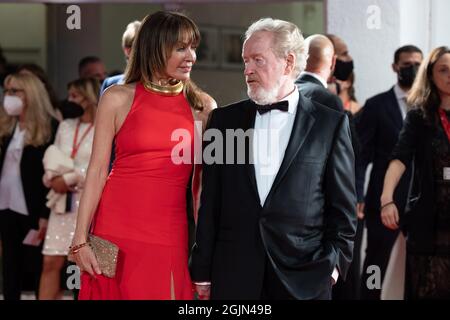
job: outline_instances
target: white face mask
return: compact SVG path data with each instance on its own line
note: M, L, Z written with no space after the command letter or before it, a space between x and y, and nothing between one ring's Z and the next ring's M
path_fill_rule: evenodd
M7 114L11 116L18 116L22 113L23 107L23 103L22 101L19 97L15 96L8 95L4 96L3 106Z

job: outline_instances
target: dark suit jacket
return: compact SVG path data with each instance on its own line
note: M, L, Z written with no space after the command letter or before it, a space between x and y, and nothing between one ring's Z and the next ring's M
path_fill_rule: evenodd
M303 74L296 82L296 84L303 95L312 100L330 108L340 112L344 112L344 108L341 99L336 95L332 93L326 88L323 85L319 80L309 75ZM353 115L349 112L345 111L345 112L349 118L350 129L352 141L353 151L354 149L355 159L357 164L360 152L360 145ZM357 194L358 202L363 202L363 192L357 189Z
M392 153L392 159L400 160L409 169L414 161L414 182L408 205L409 211L402 216L403 224L408 232L407 248L409 253L425 255L432 255L436 254L435 247L435 237L436 233L435 229L437 213L435 187L433 155L433 140L434 136L439 135L445 136L443 129L434 124L433 121L425 120L422 110L413 110L408 113L397 144Z
M43 163L42 162L43 156L48 146L53 143L58 125L57 120L52 120L52 133L50 141L43 145L37 147L31 146L25 146L23 150L22 157L20 163L20 170L25 200L32 227L38 230L39 222L39 218L43 218L48 219L50 212L49 208L46 207L46 196L49 191L43 184L42 180L44 173ZM6 152L13 135L13 134L4 138L0 147L0 170L3 170L3 166Z
M367 214L379 214L380 208L380 199L384 183L384 179L391 157L392 152L398 140L399 134L403 125L403 121L398 102L393 89L368 99L356 122L361 146L361 155L358 162L356 175L357 181L357 187L361 193L364 186L365 174L366 169L369 162L373 164L370 180L365 200L365 210ZM409 169L402 178L396 191L394 197L401 214L403 212L408 194L411 172Z
M306 97L323 105L333 109L340 112L344 111L343 105L341 100L338 96L333 94L325 88L321 82L317 79L309 75L304 74L295 82L302 94Z
M263 207L261 207L256 182L254 167L249 161L250 141L246 141L246 164L204 164L203 184L196 239L192 255L191 272L193 281L212 281L211 299L260 299L267 258L287 290L297 299L314 299L326 290L330 290L332 270L337 267L341 276L345 278L352 256L356 219L356 203L354 185L354 162L347 117L300 95L300 98L292 132L281 166ZM224 146L227 142L226 129L241 129L245 131L254 127L256 112L254 103L248 100L212 111L208 128L218 129L224 137ZM226 160L226 150L220 149L224 155ZM212 148L212 143L204 148ZM236 163L236 151L233 157Z
M124 81L124 74L119 74L121 75L118 75L106 78L103 82L100 91L100 95L102 95L107 88L115 84L116 84L120 83Z

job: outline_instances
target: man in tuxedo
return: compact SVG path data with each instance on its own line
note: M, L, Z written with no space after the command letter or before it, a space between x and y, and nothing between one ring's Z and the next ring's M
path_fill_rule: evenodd
M339 276L345 277L351 260L356 219L356 201L354 183L354 159L347 116L319 104L303 96L295 87L295 80L304 68L306 57L303 38L298 27L289 22L267 18L253 23L247 31L243 48L244 71L249 99L213 111L205 135L220 133L218 138L204 147L203 183L196 238L191 261L191 276L200 299L331 299L331 286ZM220 161L209 161L209 151L217 157Z
M421 50L414 46L409 45L400 48L395 52L393 70L397 73L398 81L396 85L388 91L368 99L357 120L357 129L362 148L357 173L358 188L363 189L366 169L370 162L373 166L364 203L359 204L365 215L368 234L366 254L361 285L361 293L362 299L371 300L380 300L382 291L378 289L368 289L367 280L371 274L366 272L368 267L374 265L379 267L381 271L381 282L383 281L388 264L392 248L398 236L399 231L390 230L383 226L380 215L380 200L385 176L393 149L397 143L398 137L403 125L407 110L406 98L415 78L419 66L423 58ZM404 211L408 195L411 174L410 169L402 178L396 191L394 198L400 213Z
M328 90L327 80L331 78L335 70L336 60L335 48L333 43L327 36L321 35L312 35L305 40L308 56L305 70L296 81L296 84L299 88L300 92L309 98L328 107L340 112L344 112L342 101L339 97ZM363 228L362 217L359 218L358 223L357 233L354 240L354 245L353 260L350 267L346 281L341 278L333 288L333 300L353 300L359 298L360 278L360 254L359 254ZM356 161L358 158L360 148L353 116L350 112L345 112L349 118L350 128L353 148ZM358 195L358 200L363 196ZM351 57L347 52L348 56Z
M336 95L327 90L327 81L333 73L336 60L333 44L326 36L320 35L312 35L305 40L308 56L306 67L304 72L302 72L296 83L302 94L311 99L335 110L341 112L345 111L344 110L341 99Z

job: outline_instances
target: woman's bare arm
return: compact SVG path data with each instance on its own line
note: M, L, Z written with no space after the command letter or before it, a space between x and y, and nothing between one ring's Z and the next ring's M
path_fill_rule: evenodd
M115 135L120 128L131 106L133 98L134 90L129 84L122 86L114 86L105 91L100 101L97 112L95 123L95 131L92 152L78 212L77 224L72 244L74 246L85 244L87 241L88 234L92 219L99 202L107 178L113 140ZM87 245L78 250L69 254L69 259L75 262L80 269L95 277L95 274L101 274L98 262L92 250Z
M383 223L387 228L395 230L398 229L399 217L398 210L396 206L393 201L394 192L400 180L406 169L405 165L401 161L397 160L393 160L390 164L386 173L384 183L383 192L380 200L382 208L381 209L381 218Z
M125 117L128 112L132 102L132 96L130 93L130 89L125 86L113 86L104 93L99 103L95 123L95 131L92 152L82 194L78 211L77 225L73 242L75 245L86 242L91 222L99 201L108 175L113 139Z

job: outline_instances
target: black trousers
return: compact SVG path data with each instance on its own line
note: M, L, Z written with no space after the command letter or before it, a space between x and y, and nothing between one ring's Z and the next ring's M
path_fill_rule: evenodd
M261 300L293 300L294 298L287 290L278 277L275 272L268 258L266 258L266 262L264 278L263 286L261 296Z
M356 234L354 240L353 259L351 263L348 271L346 280L344 281L342 277L339 277L337 282L332 291L333 300L360 300L361 274L361 247L363 234L364 224L364 220L358 219Z
M380 214L381 213L377 212L375 213L370 213L366 214L367 240L366 258L365 258L361 281L361 299L366 300L381 300L381 289L368 289L367 282L368 278L374 274L366 272L369 266L379 266L381 273L381 284L382 284L385 276L391 252L400 231L398 230L394 231L387 228L382 224Z
M42 266L42 255L41 253L42 247L35 247L23 245L23 241L30 229L30 218L10 210L0 210L0 231L2 247L2 265L3 287L4 300L20 300L21 290L29 290L36 293L36 298L39 288L39 283Z
M266 258L266 263L264 279L262 291L261 296L261 300L295 300L295 298L289 293L276 274L268 258ZM315 299L320 300L331 300L331 273L330 275L330 288L324 292L318 297Z

